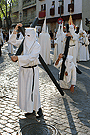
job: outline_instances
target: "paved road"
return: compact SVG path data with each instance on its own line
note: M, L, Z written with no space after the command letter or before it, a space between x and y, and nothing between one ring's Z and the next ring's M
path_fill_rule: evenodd
M18 71L19 71L18 67L18 63L15 63L11 61L9 55L8 57L7 44L5 44L2 49L2 57L0 57L0 131L1 135L19 135L21 130L23 135L36 135L36 131L38 135L45 135L58 134L56 133L63 135L90 135L90 61L86 62L79 62L78 65L82 72L82 74L81 75L77 74L77 84L75 90L76 91L72 94L69 90L65 90L64 92L64 96L62 97L49 77L41 65L39 66L40 72L40 76L39 81L40 85L39 89L40 89L41 102L43 113L43 117L37 120L35 116L34 116L27 118L23 115L27 112L20 110L16 103L17 92L18 84L17 86L18 76ZM58 79L58 70L53 65L49 66L49 67L56 79ZM51 50L51 60L53 57L53 50Z

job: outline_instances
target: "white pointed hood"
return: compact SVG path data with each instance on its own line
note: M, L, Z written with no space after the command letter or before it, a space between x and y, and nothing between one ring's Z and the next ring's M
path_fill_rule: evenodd
M48 25L47 27L47 34L48 32Z
M57 39L60 35L60 23L58 29L56 36Z
M69 30L72 35L75 33L74 28L74 26L73 25L69 25Z
M62 22L61 32L63 33L63 24Z
M28 49L30 49L36 40L36 32L34 28L26 28L25 31L25 45L26 45Z
M61 24L59 24L58 30L56 36L56 38L60 38L58 37L63 34L63 23ZM60 28L61 26L61 30Z
M81 19L80 30L79 28L79 33L82 33L83 32L82 21Z
M45 18L42 29L42 33L46 33L46 16Z

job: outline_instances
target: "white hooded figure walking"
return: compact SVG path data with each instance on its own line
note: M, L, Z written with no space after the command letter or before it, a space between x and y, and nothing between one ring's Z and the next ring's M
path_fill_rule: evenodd
M44 22L42 29L42 31L39 35L39 42L41 46L41 52L40 53L42 57L46 63L47 64L51 65L50 52L51 48L51 44L50 37L49 33L47 33L46 26L46 16Z
M60 80L60 87L66 89L70 89L72 93L73 91L74 93L74 88L76 84L76 68L73 62L73 56L68 55L65 62L66 70L65 68L64 79L62 80ZM55 67L60 69L60 73L61 73L61 69L63 60L61 58L64 56L61 54L59 54L59 56L54 65Z
M88 47L89 43L88 37L85 31L83 30L82 25L82 19L81 22L79 33L79 48L78 57L78 61L85 61L89 60L89 51Z
M41 48L39 43L36 41L36 37L35 30L34 28L26 28L25 31L25 37L23 45L23 55L15 56L11 56L12 61L14 61L18 60L19 66L19 71L18 86L18 90L17 103L20 108L21 109L26 111L27 113L25 115L26 117L31 114L33 114L33 112L37 112L39 116L38 117L42 115L41 105L40 101L39 84L39 72L38 65L39 61L38 59L40 51ZM18 28L18 26L22 27L22 24L20 23L15 27L14 31L10 37L9 42L17 46L19 46L22 41L23 40L17 40L16 37L16 31Z
M76 58L77 58L76 47L76 42L77 38L76 34L74 30L74 26L73 25L69 25L69 29L70 33L72 36L69 43L69 48L68 55L74 56L73 57L73 61L76 67L77 67Z
M56 35L56 40L54 40L54 46L55 44L54 53L53 64L55 62L57 58L60 53L64 53L65 43L65 39L64 41L65 37L65 33L63 31L63 22L61 26L60 24Z
M8 44L8 50L10 54L13 54L14 50L13 52L13 44L9 43ZM12 31L9 30L9 40L12 32Z

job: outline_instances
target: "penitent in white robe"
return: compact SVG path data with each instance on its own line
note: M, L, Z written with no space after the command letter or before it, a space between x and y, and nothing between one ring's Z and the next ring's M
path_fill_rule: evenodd
M79 39L79 54L78 58L79 56L79 61L88 61L89 59L89 51L88 46L89 44L88 37L83 37L85 38L82 37L80 38ZM83 42L83 46L82 44Z
M66 89L70 89L71 85L76 85L76 70L75 66L73 62L73 56L68 55L66 61L65 60L65 65L66 67L65 72L69 73L68 74L67 77L64 73L64 79L62 80L60 80L60 87ZM60 68L60 72L61 74L62 61L64 60L61 59L58 64L59 65L55 65L55 64L53 65L57 68Z
M70 39L69 46L68 55L74 56L73 57L73 62L76 67L77 67L76 58L77 58L76 47L76 43L77 37L75 33L73 36L74 37ZM74 46L73 47L73 45L74 45Z
M64 38L65 40L65 33L64 32L60 33L56 40L54 40L54 46L55 44L54 53L53 64L55 62L58 57L60 53L64 53L65 43Z
M22 66L26 67L31 66L37 65L39 62L38 57L40 52L40 48L41 48L38 42L35 41L33 45L30 49L28 49L24 41L24 46L23 55L18 56L19 70L18 88L17 101L17 103L20 108L21 109L26 111L27 112L31 113L34 111L32 110L38 111L38 110L41 106L40 100L39 85L39 71L38 66L34 67L34 74L35 72L34 81L33 98L33 103L31 100L31 96L33 80L33 69L31 68L23 68ZM21 41L20 40L16 40L16 34L12 34L9 40L9 42L17 46L18 48L19 46Z
M50 35L47 33L40 33L39 38L39 42L41 46L41 52L40 53L42 57L46 63L47 64L51 65L50 53L51 47Z
M10 43L8 43L8 50L10 54L13 54L13 45ZM10 29L9 31L9 39L11 35L10 33Z

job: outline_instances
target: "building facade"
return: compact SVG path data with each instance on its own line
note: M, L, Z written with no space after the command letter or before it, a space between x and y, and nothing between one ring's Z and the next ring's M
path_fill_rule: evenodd
M36 16L36 0L19 0L15 3L14 4L12 10L12 21L13 25L15 25L20 22L22 22L24 26L29 27L27 26L31 26L30 25L33 21Z
M71 13L74 25L76 26L76 25L80 26L80 23L82 19L83 25L83 29L87 30L89 29L85 24L85 18L89 18L90 19L90 1L88 0L62 0L62 2L61 7L59 4L59 0L18 0L18 1L14 7L13 6L12 12L13 16L12 20L13 24L15 24L19 22L24 22L22 23L26 26L30 26L30 25L33 21L36 16L39 18L38 26L42 26L44 21L46 15L46 18L49 31L52 30L53 33L56 28L57 31L58 25L58 24L57 20L61 17L63 20L64 25L69 22L70 13Z
M62 4L60 7L58 0L37 0L37 6L36 11L37 15L40 19L39 23L42 24L43 19L46 15L47 20L47 24L50 32L51 29L54 33L55 28L57 31L58 26L58 22L57 21L60 17L60 13L61 13L61 17L63 20L64 26L67 22L68 23L70 15L70 11L71 12L73 21L74 24L79 26L82 18L82 0L62 0ZM61 12L60 11L61 9Z

